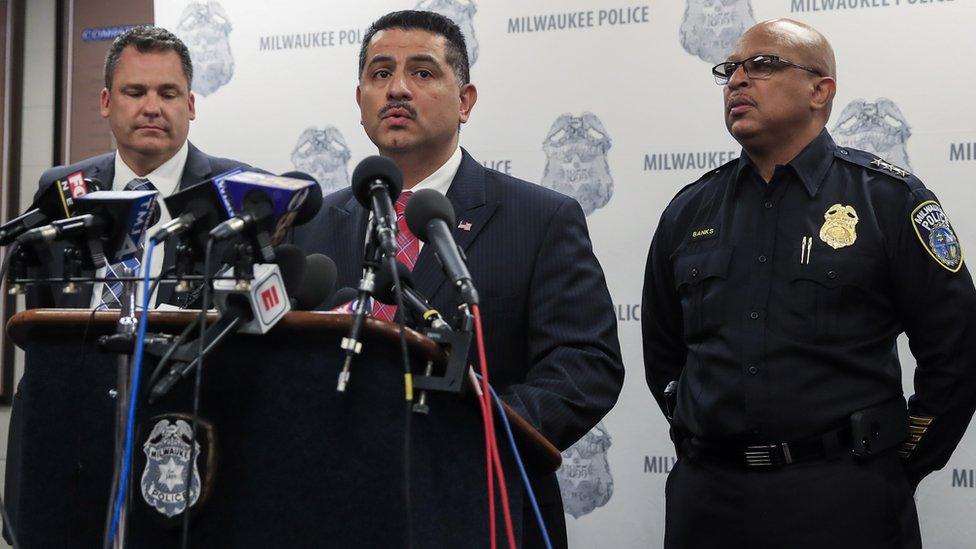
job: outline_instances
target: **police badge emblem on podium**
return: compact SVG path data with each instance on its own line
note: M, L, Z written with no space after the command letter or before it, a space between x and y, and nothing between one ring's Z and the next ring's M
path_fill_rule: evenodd
M139 511L149 515L164 527L178 529L189 504L191 519L203 510L213 491L218 467L217 435L213 423L198 417L196 421L197 435L194 440L192 434L193 416L182 413L166 413L150 418L143 423L137 442L142 451L133 453L133 470L141 475L139 496L135 497Z

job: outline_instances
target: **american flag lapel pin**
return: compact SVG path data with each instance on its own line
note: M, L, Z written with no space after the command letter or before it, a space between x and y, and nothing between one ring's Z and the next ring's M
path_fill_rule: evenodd
M457 228L464 231L470 232L472 228L472 224L470 221L466 221L462 220L463 221L460 221Z

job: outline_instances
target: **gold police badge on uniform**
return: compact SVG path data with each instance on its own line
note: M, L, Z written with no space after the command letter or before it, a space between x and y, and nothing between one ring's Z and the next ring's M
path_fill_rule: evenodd
M853 207L837 203L830 207L824 215L825 221L820 231L820 239L834 249L842 248L854 244L857 237L855 227L858 221L858 216Z

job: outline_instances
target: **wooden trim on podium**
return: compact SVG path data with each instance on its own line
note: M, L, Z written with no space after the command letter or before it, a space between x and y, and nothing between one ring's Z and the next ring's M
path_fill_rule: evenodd
M88 309L31 309L15 314L6 325L7 332L12 341L21 347L36 334L55 332L62 334L82 333L88 328L91 334L113 333L119 316L119 311L100 311L93 313ZM528 467L537 472L553 472L560 466L562 457L559 450L525 419L503 402L503 406L517 440L522 448L529 450L522 453ZM272 336L330 332L340 334L347 332L354 316L346 313L291 311L268 333ZM198 316L197 311L150 311L149 324L152 330L174 333L180 331ZM424 335L408 328L405 333L408 346L441 367L446 363L446 354L438 345ZM365 333L382 338L394 343L399 341L398 325L367 317L364 326ZM211 321L217 318L217 312L212 312L207 315Z
M90 309L30 309L17 314L7 323L7 331L12 340L20 346L27 341L35 330L83 331L93 313ZM348 330L352 321L352 314L327 312L291 311L268 333L272 335L291 335L303 333L342 332ZM150 311L149 316L150 331L178 332L198 317L198 311ZM421 334L408 328L406 332L407 345L419 351L428 359L434 361L435 365L444 365L447 357L437 344ZM393 342L399 342L399 332L396 325L367 317L364 326L365 332ZM96 311L89 328L95 333L113 332L119 316L119 311ZM217 318L217 312L212 312L207 315L210 322Z

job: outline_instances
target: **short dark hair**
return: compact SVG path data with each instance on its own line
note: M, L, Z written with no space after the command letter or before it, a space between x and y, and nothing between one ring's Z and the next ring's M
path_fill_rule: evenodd
M110 90L112 86L112 79L122 53L126 47L133 46L141 53L174 51L179 55L183 72L190 88L192 83L193 69L189 50L183 42L175 35L166 29L159 27L145 25L133 27L120 35L114 40L106 58L104 73L105 87Z
M370 26L365 35L361 46L359 58L359 76L361 77L366 64L367 49L372 39L377 32L387 29L418 30L424 30L443 37L447 40L446 51L446 61L451 65L459 85L462 86L470 82L469 62L465 40L463 34L458 25L448 18L435 12L415 10L404 10L389 13L379 18Z

